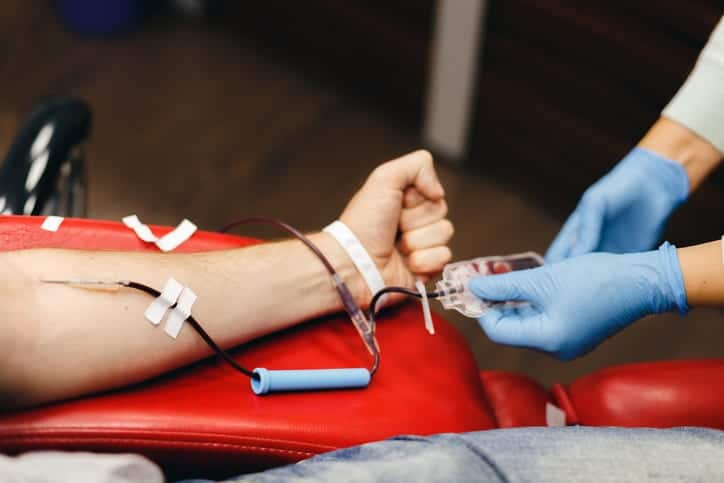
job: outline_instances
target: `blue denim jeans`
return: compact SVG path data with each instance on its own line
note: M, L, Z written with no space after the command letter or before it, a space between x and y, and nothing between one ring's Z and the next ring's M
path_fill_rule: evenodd
M724 431L699 428L641 429L590 427L564 427L560 428L524 428L492 430L462 434L442 434L429 437L403 436L323 454L298 463L254 474L244 475L229 481L242 482L394 482L404 481L427 482L556 482L579 481L613 482L626 481L724 481Z

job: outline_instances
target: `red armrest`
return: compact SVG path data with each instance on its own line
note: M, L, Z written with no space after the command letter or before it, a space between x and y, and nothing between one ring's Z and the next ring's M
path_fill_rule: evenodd
M552 400L549 394L540 384L529 377L523 375L502 371L486 370L480 372L480 379L485 393L498 427L502 428L532 426L546 426L546 404Z
M724 429L724 359L688 360L632 364L608 368L581 378L567 386L555 385L552 390L557 405L565 411L567 423L597 426L656 427L697 426Z
M361 390L276 394L260 397L251 393L248 380L214 360L207 360L162 377L133 387L0 417L0 450L9 453L38 449L138 452L149 456L175 475L225 475L296 461L324 451L404 433L426 434L491 428L496 425L481 387L477 367L462 337L440 317L435 317L436 336L427 336L418 304L407 304L384 315L379 322L378 336L382 351L381 367L369 388ZM352 367L369 366L369 357L350 322L341 316L305 324L246 345L235 352L237 359L247 366L279 369ZM39 230L42 217L1 217L0 222L0 250L46 247L156 251L156 247L139 241L131 230L116 222L66 219L57 233ZM194 251L233 248L253 243L248 239L199 231L177 251ZM171 228L152 227L158 235Z

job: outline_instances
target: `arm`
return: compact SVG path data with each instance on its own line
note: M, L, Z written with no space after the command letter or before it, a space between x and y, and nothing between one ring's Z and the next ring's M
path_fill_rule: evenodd
M696 65L681 88L663 111L662 115L676 122L707 142L720 153L724 153L724 15L712 33L706 45L699 55Z
M553 262L595 251L626 253L651 249L659 241L668 218L719 164L724 152L724 19L712 34L689 78L663 112L661 117L633 150L608 173L585 191L574 211L568 218L546 254L547 261Z
M639 148L644 148L665 158L681 164L684 168L688 177L691 192L695 191L709 174L718 166L722 158L722 152L718 150L708 141L678 122L662 116L652 127L638 144ZM724 75L721 83L724 85Z
M144 319L143 312L153 299L140 292L124 289L110 293L41 283L40 279L74 279L134 280L160 289L171 276L193 289L198 295L193 311L213 338L225 349L248 340L324 314L340 310L342 305L322 264L300 241L287 241L233 250L188 254L165 254L36 250L0 253L3 268L0 304L6 316L0 329L0 367L0 403L5 406L25 406L111 388L152 377L211 354L206 344L187 326L175 341ZM438 272L451 256L446 244L452 234L441 187L428 152L417 152L378 167L339 218L353 230L374 259L387 284L411 286L416 277ZM327 256L363 307L372 296L344 251L326 233L311 234L311 239ZM394 243L398 228L403 232L398 248Z
M234 250L192 254L165 254L35 250L3 253L0 257L6 281L12 284L13 290L3 292L2 306L10 308L7 324L15 330L11 352L3 357L4 388L10 405L24 405L102 390L146 379L209 355L209 349L196 333L187 326L174 341L143 318L143 313L153 298L134 290L122 289L117 292L95 291L41 283L41 279L72 279L135 280L160 289L170 275L190 287L199 295L193 311L210 335L225 349L250 339L341 308L327 272L316 257L301 242L289 241ZM362 288L354 268L332 238L319 234L312 237L360 298Z
M724 307L724 269L723 265L721 241L714 241L709 243L678 249L678 255L688 304L694 306L707 306Z
M666 242L656 251L628 254L593 253L534 269L473 279L470 289L482 299L497 301L517 300L531 302L529 307L510 309L492 309L478 320L492 341L544 350L562 359L568 360L584 354L615 333L647 315L672 311L687 312L690 305L705 306L724 306L724 270L722 266L721 241L717 241L677 250Z

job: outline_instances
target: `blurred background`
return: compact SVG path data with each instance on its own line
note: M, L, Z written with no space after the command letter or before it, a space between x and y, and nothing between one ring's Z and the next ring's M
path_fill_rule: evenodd
M616 163L639 140L686 77L722 11L720 0L601 2L543 0L328 0L241 2L233 0L180 1L96 0L37 1L7 0L0 4L0 152L6 152L27 111L44 95L69 94L84 98L94 110L93 132L86 148L90 218L116 219L135 212L147 223L176 225L185 216L209 231L244 215L272 215L307 231L318 230L338 216L347 201L374 166L421 146L436 154L457 235L451 243L456 260L533 250L543 253L584 189ZM493 345L473 321L448 311L443 313L467 338L480 367L526 373L546 384L562 382L601 367L624 362L723 355L724 314L714 310L694 310L686 320L674 315L646 318L580 359L566 364L534 352ZM674 217L666 238L680 246L720 238L724 224L724 178L716 173ZM279 234L248 229L243 234L275 237Z

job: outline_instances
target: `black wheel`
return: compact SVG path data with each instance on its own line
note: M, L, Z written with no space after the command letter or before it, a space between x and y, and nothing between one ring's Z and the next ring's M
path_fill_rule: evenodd
M89 136L91 125L91 111L83 100L72 98L50 98L40 103L27 118L11 147L0 170L0 214L50 215L82 217L86 214L86 182L82 146Z

